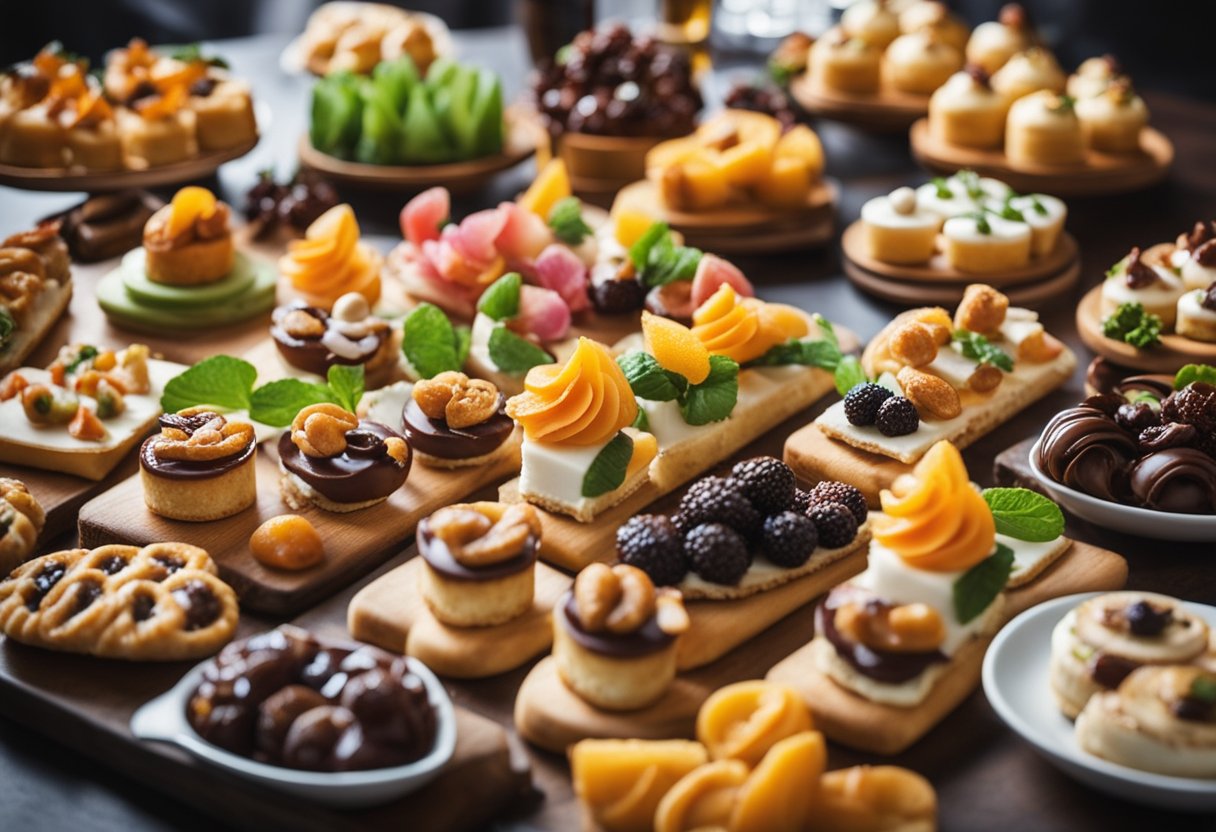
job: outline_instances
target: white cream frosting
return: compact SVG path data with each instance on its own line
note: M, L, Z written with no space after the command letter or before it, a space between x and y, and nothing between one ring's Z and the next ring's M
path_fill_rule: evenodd
M1014 197L1009 201L1009 205L1022 213L1027 224L1036 229L1046 229L1060 225L1065 221L1067 214L1067 209L1064 202L1053 196L1041 194L1031 194ZM1042 212L1035 206L1042 206Z
M1137 302L1147 306L1173 306L1178 302L1185 290L1181 278L1165 268L1155 265L1150 266L1159 278L1150 286L1134 289L1128 286L1122 272L1105 279L1102 288L1102 297L1112 303L1117 304Z
M1208 309L1202 306L1202 300L1205 294L1205 290L1197 289L1184 293L1178 301L1177 314L1180 321L1184 318L1206 323L1210 325L1216 325L1216 310Z
M964 71L960 71L951 76L933 95L930 102L930 110L950 111L986 109L1002 109L1006 106L1003 97L994 90L977 82L973 77Z
M987 233L980 231L980 218L968 216L953 217L945 222L942 233L946 238L973 244L987 244L1016 242L1029 239L1031 235L1030 227L1025 223L1005 219L1001 217L989 214L984 217L991 231Z
M1009 129L1026 128L1066 131L1079 131L1080 127L1075 109L1060 105L1060 96L1050 90L1041 90L1020 98L1011 105L1008 119Z
M991 78L992 87L998 92L1011 98L1019 97L1030 92L1043 89L1058 91L1063 90L1066 82L1065 76L1054 56L1049 52L1040 48L1031 48L1013 55Z
M952 46L939 40L930 30L922 29L899 36L889 44L883 58L887 63L896 67L925 67L944 71L955 70L962 66L963 58L960 52Z
M1148 121L1148 111L1143 99L1134 94L1127 98L1117 95L1103 93L1093 96L1078 99L1075 104L1076 116L1083 121L1134 124L1142 124ZM1109 92L1113 93L1115 89L1111 88Z
M887 228L910 229L938 228L942 221L939 214L923 206L918 193L916 199L916 203L911 213L902 213L895 208L889 195L874 197L862 205L861 219L870 225ZM934 188L931 182L927 187Z
M987 21L976 26L968 42L966 52L968 61L986 64L988 56L999 55L1001 59L998 63L1002 63L1010 56L1025 49L1029 44L1026 34L1019 29L1014 29L997 21Z
M1181 276L1186 288L1205 289L1216 281L1216 266L1205 266L1199 263L1189 255L1181 268Z
M1067 82L1067 90L1068 94L1078 99L1099 95L1106 90L1111 81L1115 77L1110 62L1104 57L1095 57L1084 60Z

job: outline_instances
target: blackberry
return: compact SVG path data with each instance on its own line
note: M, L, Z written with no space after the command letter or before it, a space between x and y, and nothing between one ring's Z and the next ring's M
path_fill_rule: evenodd
M723 523L748 538L756 537L763 519L740 490L738 485L726 478L711 476L694 483L680 501L681 527L690 528L707 523Z
M736 531L721 523L705 523L697 526L690 531L684 541L684 553L691 568L704 580L725 585L736 585L747 570L750 562L747 546L743 539Z
M874 423L882 434L890 437L906 435L915 432L919 425L919 414L912 402L907 398L900 396L894 396L881 403Z
M594 285L591 290L591 299L597 311L606 314L623 314L641 309L645 298L645 292L638 280L626 279L612 279L602 281Z
M806 513L812 503L811 492L796 487L794 497L791 504L791 510L804 514Z
M874 383L863 383L852 388L846 395L844 399L844 409L847 420L852 424L858 426L867 426L875 424L878 412L883 403L894 396L893 392L884 386Z
M818 532L820 545L833 549L845 546L853 540L857 532L858 524L851 510L844 504L833 502L825 502L812 505L808 515L813 522Z
M672 521L664 515L643 514L632 517L618 528L616 538L618 556L622 562L639 568L647 573L656 586L669 586L678 584L688 571L683 549L683 536Z
M868 506L865 497L860 490L846 483L835 481L824 481L817 484L809 493L810 505L832 502L842 504L848 508L856 520L859 526L866 521L868 514Z
M1216 386L1203 382L1193 382L1183 389L1170 394L1162 403L1161 416L1163 421L1179 422L1193 425L1204 433L1216 433Z
M818 544L818 532L814 523L807 515L788 510L769 517L764 521L762 539L763 551L768 560L778 566L786 568L796 568L803 565L809 558Z
M762 456L743 461L734 466L729 479L735 483L743 494L759 512L766 516L790 509L796 488L795 476L790 467L780 460L770 456Z

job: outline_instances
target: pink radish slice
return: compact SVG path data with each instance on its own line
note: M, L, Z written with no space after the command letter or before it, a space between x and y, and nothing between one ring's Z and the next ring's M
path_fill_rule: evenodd
M590 306L587 290L587 269L583 262L574 252L562 245L552 244L545 248L535 262L534 267L536 278L540 285L556 292L564 299L571 312L578 312Z
M730 284L739 296L751 297L755 294L753 286L736 266L716 255L704 254L699 263L692 282L691 295L692 308L697 308L714 294L723 283Z
M506 221L495 242L499 253L509 260L535 259L553 239L552 233L544 221L538 216L514 203L505 202L500 204L498 210L506 214Z
M437 186L422 192L409 201L400 212L400 225L404 238L418 246L425 240L439 239L441 227L450 218L450 195L446 188Z
M465 217L451 236L452 244L460 254L470 261L485 266L493 262L498 255L495 240L505 227L507 220L506 212L499 209L486 209Z
M571 320L570 310L565 300L555 291L537 286L525 285L521 287L519 322L526 331L532 333L543 341L549 341L563 338L568 331Z

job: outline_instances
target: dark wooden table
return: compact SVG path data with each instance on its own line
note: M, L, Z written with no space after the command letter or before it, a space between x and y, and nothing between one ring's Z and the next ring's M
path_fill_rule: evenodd
M938 788L943 829L1033 830L1216 828L1212 818L1168 814L1105 797L1064 777L1002 725L978 691L948 720L897 761L926 774ZM1073 321L1075 302L1130 247L1170 239L1197 219L1216 215L1216 107L1149 93L1154 123L1175 141L1178 162L1168 181L1151 190L1123 196L1071 200L1068 226L1083 250L1083 280L1075 295L1058 299L1043 310L1046 324L1080 355L1080 368L1069 384L973 446L965 453L973 478L990 485L994 458L1001 450L1035 433L1056 410L1081 398L1087 353L1076 336ZM0 829L214 829L216 824L176 801L111 772L108 765L46 740L36 726L0 719ZM257 150L221 170L217 187L236 205L260 169L276 165L281 176L294 168L294 147L306 123L308 81L281 74L277 58L286 38L264 37L222 44L239 74L253 80L265 133ZM790 302L843 323L868 339L898 310L858 292L842 276L837 249L830 248L785 256L735 258L766 298ZM817 125L828 155L828 173L842 184L841 225L855 218L866 198L924 180L901 136L870 136L833 123ZM1122 552L1131 563L1130 585L1209 603L1216 601L1216 572L1207 561L1216 553L1216 544L1167 544L1121 536L1078 522L1070 524L1070 535ZM500 829L570 829L578 827L566 767L560 757L530 750L540 796L500 822ZM775 660L804 644L812 628L809 608L792 615L762 635L763 653L748 643L722 659L716 672L735 679L761 675ZM498 29L459 34L460 54L502 72L510 94L521 90L527 50L517 29ZM489 680L449 685L457 702L510 726L514 693L526 669ZM75 196L0 190L0 231L9 234L43 215L73 203ZM364 231L391 245L402 196L350 194ZM527 184L530 165L499 178L485 193L456 202L457 215L509 198ZM331 626L340 619L345 599L339 596L306 616ZM832 768L868 760L862 756L834 746L829 753ZM767 440L777 451L789 425ZM711 97L722 94L723 77L711 80Z

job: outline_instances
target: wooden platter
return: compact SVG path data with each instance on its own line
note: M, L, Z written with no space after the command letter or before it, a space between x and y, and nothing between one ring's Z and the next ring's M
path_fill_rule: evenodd
M927 698L915 708L902 708L873 702L841 687L817 669L809 643L775 665L766 676L770 680L787 684L799 691L813 711L817 729L836 742L876 754L889 755L898 754L912 745L962 703L979 685L982 660L991 636L968 643L953 659L950 669L940 677ZM1074 541L1070 550L1041 576L1023 587L1007 592L1002 617L1002 625L1024 610L1049 599L1086 591L1111 591L1124 587L1128 571L1127 563L1121 556L1104 549Z
M555 660L550 655L533 667L521 685L515 701L514 722L519 735L536 746L558 753L564 753L571 744L587 738L631 738L654 739L689 737L694 735L697 711L716 686L679 677L656 703L642 709L618 712L604 711L589 704L571 690L560 678Z
M290 614L305 609L372 569L402 548L423 517L519 470L518 454L508 454L489 465L450 471L412 464L406 483L384 503L349 514L331 513L313 506L295 513L282 501L279 490L279 464L273 441L261 445L257 455L258 503L230 518L206 523L174 521L154 514L146 508L139 476L132 476L84 505L79 514L80 545L90 548L111 542L142 546L156 541L178 541L198 545L209 552L219 568L221 577L237 591L242 608L270 614ZM249 550L249 537L266 519L288 513L302 514L313 523L326 545L326 559L316 567L298 572L271 570L254 559Z
M1174 374L1183 366L1190 363L1216 364L1216 343L1208 343L1171 333L1161 335L1159 344L1147 349L1139 349L1129 344L1106 337L1102 331L1101 299L1102 285L1099 284L1084 295L1076 309L1075 321L1081 341L1095 353L1120 365L1149 372Z
M645 177L645 158L650 149L665 139L660 137L603 136L579 133L564 133L553 142L558 156L565 162L573 191L582 198L602 207L610 205L615 194L628 184Z
M739 205L701 212L678 211L662 207L654 184L648 180L640 180L623 188L616 197L613 208L634 208L644 213L662 218L685 237L686 244L717 252L748 254L775 253L809 247L827 242L834 232L834 208L838 195L837 188L830 182L822 181L813 188L804 207L793 209L779 209L758 205Z
M952 307L961 301L966 283L931 285L882 277L859 266L845 256L842 260L842 268L849 281L863 291L884 300L910 307L917 307L932 304ZM1070 292L1079 281L1081 271L1079 259L1056 275L1022 284L1002 287L1002 291L1014 305L1032 308L1042 308L1050 301ZM973 276L974 282L990 282L991 275Z
M998 178L1019 192L1041 192L1059 196L1088 196L1129 192L1149 187L1167 177L1174 158L1174 146L1166 136L1152 127L1145 127L1141 133L1141 152L1132 154L1111 154L1088 150L1082 163L1067 166L1013 165L1001 149L979 149L960 147L941 142L930 134L927 119L921 119L911 126L910 141L913 154L920 163L931 171L947 174L963 169L972 169L981 175Z
M507 114L503 151L498 154L473 160L426 165L376 165L341 159L322 152L313 147L307 133L301 136L298 149L300 165L317 171L336 183L372 190L419 191L434 186L445 186L452 194L465 194L480 188L496 175L523 162L535 153L539 144L545 137L539 133L540 128L530 119L514 115L510 109Z
M930 96L905 93L883 85L875 94L858 94L831 90L816 82L809 73L804 72L789 83L789 91L792 98L811 115L843 122L868 130L893 132L905 130L917 120L927 115Z
M99 482L63 473L5 464L0 464L0 477L13 478L23 482L42 507L46 515L45 525L40 537L40 541L49 541L76 527L78 513L83 505L97 495L111 488L137 472L138 465L135 453L129 453L110 474Z
M245 155L258 144L256 137L251 141L227 150L200 154L184 161L141 169L126 169L110 171L90 171L72 168L31 168L0 164L0 185L28 190L100 193L136 188L150 188L174 185L205 179L215 173L222 164Z
M551 612L557 600L570 586L570 578L540 562L536 566L536 593L532 609L516 619L501 625L489 627L450 627L438 621L430 611L418 588L419 577L423 564L421 556L412 556L407 562L370 583L357 593L347 609L347 627L352 637L394 652L404 652L421 660L439 675L457 678L484 678L514 669L548 650L552 642ZM476 672L470 672L469 665L476 665Z

